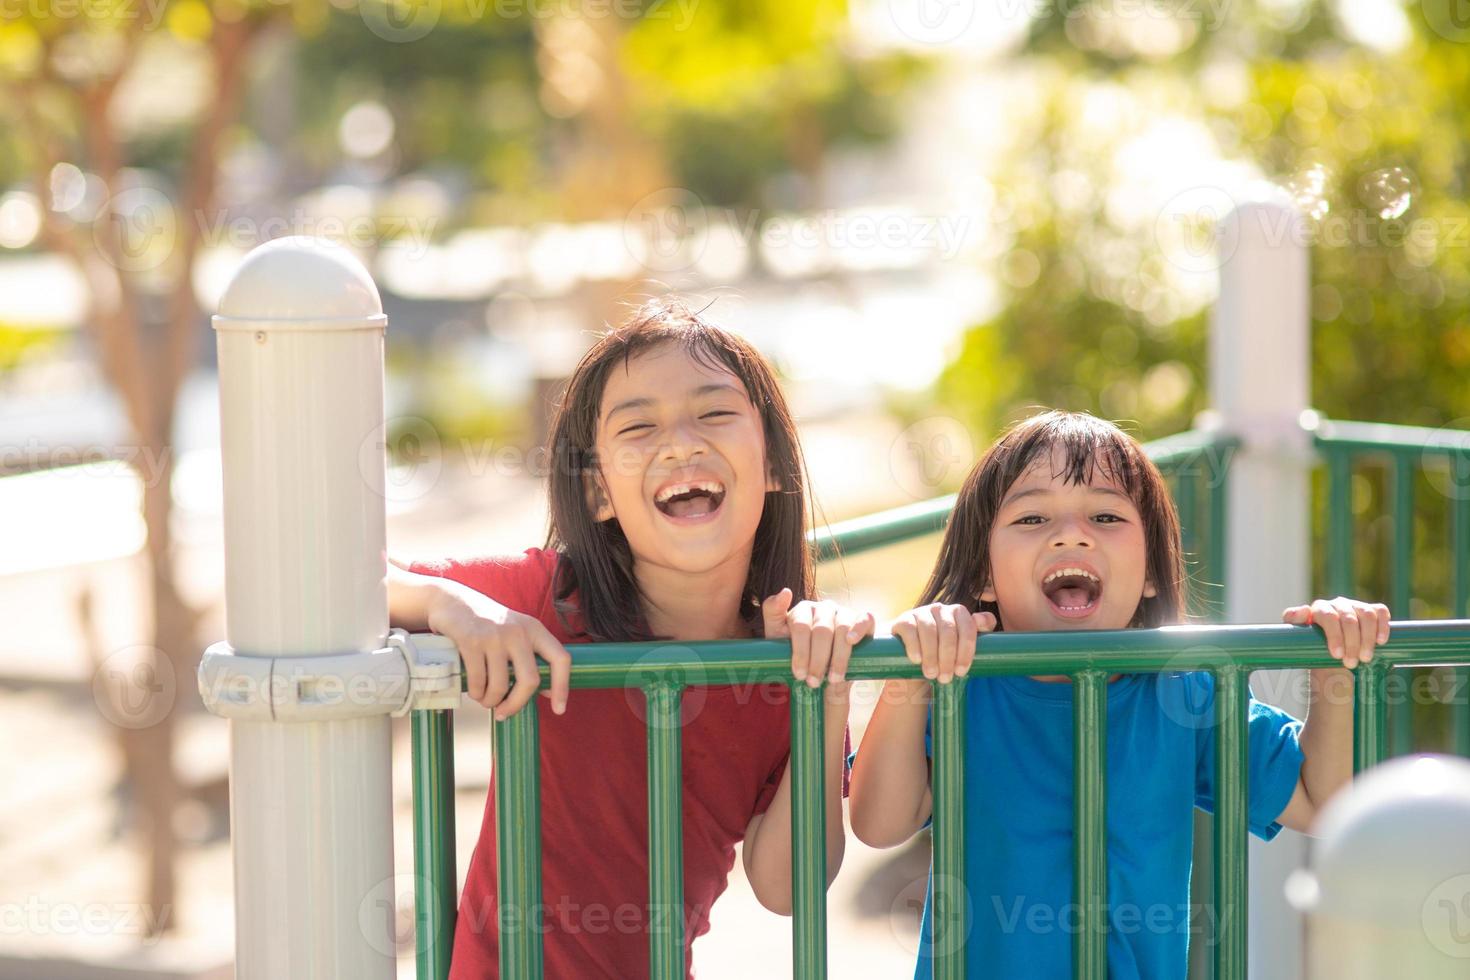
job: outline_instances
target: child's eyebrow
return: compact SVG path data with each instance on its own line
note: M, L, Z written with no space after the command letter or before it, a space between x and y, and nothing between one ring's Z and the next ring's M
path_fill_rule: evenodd
M626 400L618 404L607 412L603 419L609 420L618 412L638 408L649 407L655 404L655 399L646 396ZM710 383L699 387L689 393L689 397L698 397L708 394L720 392L727 392L733 394L744 394L740 390L727 383Z
M1007 496L1003 502L1002 507L1007 506L1028 497L1050 495L1053 491L1048 487L1035 487L1019 491ZM1131 501L1127 494L1112 487L1100 486L1089 486L1089 493L1107 495Z

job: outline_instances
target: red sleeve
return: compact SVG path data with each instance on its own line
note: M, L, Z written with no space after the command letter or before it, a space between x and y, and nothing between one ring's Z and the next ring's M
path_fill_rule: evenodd
M557 559L556 553L530 547L523 554L455 559L450 558L411 562L408 569L415 573L445 578L461 583L517 612L540 618L549 596L551 582Z

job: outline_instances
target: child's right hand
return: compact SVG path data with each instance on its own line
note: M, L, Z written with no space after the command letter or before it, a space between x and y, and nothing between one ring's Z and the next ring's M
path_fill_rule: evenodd
M909 661L921 665L925 678L947 684L956 676L966 676L974 658L976 639L979 634L992 631L996 625L995 616L989 612L972 612L960 604L934 603L906 611L891 624L891 635L901 638Z
M478 593L463 594L447 588L441 599L432 605L428 619L430 628L456 643L464 666L469 697L492 711L496 721L504 721L526 706L539 688L540 678L537 656L551 666L550 698L554 713L565 713L570 682L571 656L538 620L512 610Z

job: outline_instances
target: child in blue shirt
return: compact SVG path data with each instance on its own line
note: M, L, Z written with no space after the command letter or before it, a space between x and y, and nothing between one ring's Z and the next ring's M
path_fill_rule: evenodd
M901 616L891 628L927 679L947 683L969 670L979 632L1146 628L1182 622L1185 581L1178 519L1163 479L1136 441L1112 424L1082 414L1053 412L1033 417L1009 431L966 478L944 536L941 553L919 607ZM968 680L965 725L965 880L968 977L1051 980L1071 975L1072 938L1078 927L1073 875L1073 712L1069 678L995 676ZM1213 676L1205 672L1114 675L1107 692L1107 959L1111 980L1184 977L1190 934L1214 924L1190 919L1192 810L1214 808ZM1305 723L1254 699L1249 702L1249 820L1252 833L1269 841L1283 826L1304 831L1326 799L1352 778L1352 668L1389 637L1388 608L1341 598L1288 608L1284 622L1321 627L1331 652L1345 667L1310 671L1311 719ZM928 681L888 681L853 765L849 814L855 835L873 847L895 847L923 827L930 818ZM926 901L916 978L931 976L931 911Z

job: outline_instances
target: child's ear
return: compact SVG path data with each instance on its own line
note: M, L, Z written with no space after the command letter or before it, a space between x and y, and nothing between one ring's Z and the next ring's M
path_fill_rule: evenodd
M785 489L781 481L776 475L773 467L768 462L767 471L766 492L779 492Z
M1151 578L1146 578L1142 594L1144 598L1153 598L1157 596L1157 590Z
M592 512L594 521L600 523L613 518L614 512L599 473L594 472L586 478L584 485L586 496L587 508Z
M989 602L993 603L997 601L993 583L988 582L978 595L978 599L982 602Z

